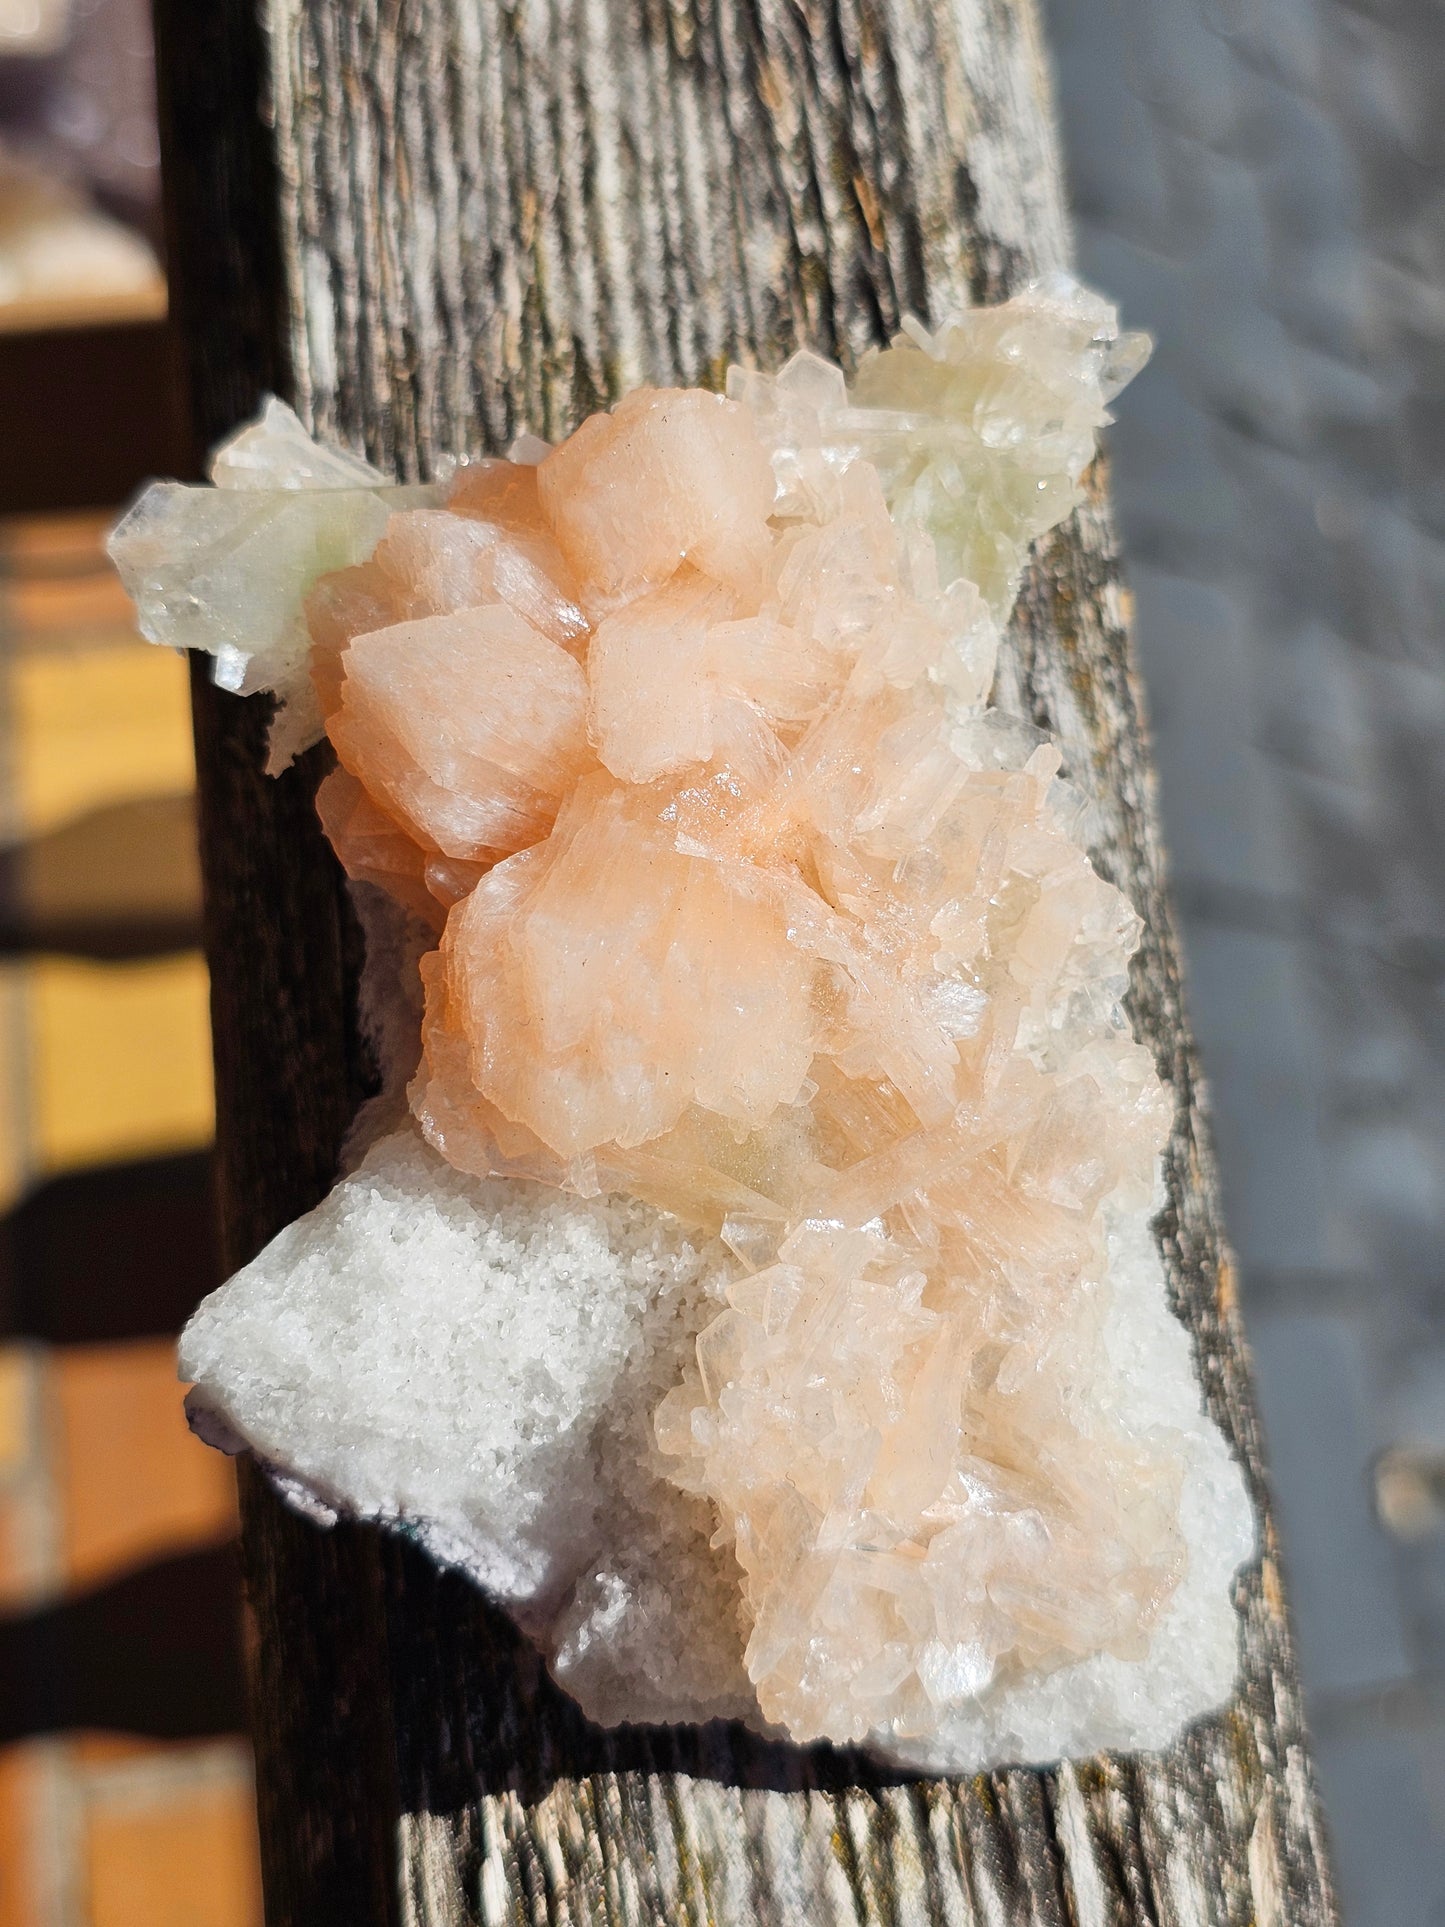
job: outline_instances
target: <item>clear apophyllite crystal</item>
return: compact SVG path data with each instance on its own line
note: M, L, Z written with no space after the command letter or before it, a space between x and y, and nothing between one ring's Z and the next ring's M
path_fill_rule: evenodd
M1170 1103L1119 1007L1139 921L1074 840L1055 747L987 705L997 640L1031 542L1072 508L1109 396L1142 356L1095 297L1061 282L870 356L851 388L830 364L800 355L776 377L733 370L728 395L643 389L535 461L474 464L421 499L319 449L275 410L218 458L216 480L256 497L254 529L217 490L152 493L117 531L117 556L158 639L214 641L287 699L293 745L320 722L340 757L318 805L342 862L399 908L388 926L372 898L373 971L411 1119L196 1316L184 1348L204 1426L251 1445L318 1504L406 1520L511 1605L587 1709L605 1720L739 1714L795 1738L852 1741L940 1769L1162 1739L1228 1691L1235 1659L1229 1579L1254 1542L1240 1476L1205 1418L1149 1230Z

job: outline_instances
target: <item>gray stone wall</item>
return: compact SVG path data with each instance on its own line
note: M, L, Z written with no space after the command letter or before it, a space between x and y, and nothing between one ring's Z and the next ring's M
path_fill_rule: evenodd
M1445 1917L1445 629L1445 10L1438 0L1046 0L1084 274L1157 338L1156 361L1120 403L1112 451L1198 1031L1213 1097L1229 1224L1238 1250L1313 1723L1348 1927L1440 1927Z

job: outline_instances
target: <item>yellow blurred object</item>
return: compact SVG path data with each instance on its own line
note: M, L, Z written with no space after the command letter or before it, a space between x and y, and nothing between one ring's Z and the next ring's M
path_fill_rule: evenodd
M0 960L0 1212L7 1208L23 1186L30 1167L30 1129L26 1069L28 1057L28 967L20 962Z
M11 1344L0 1347L0 1483L9 1482L23 1465L28 1454L32 1427L31 1411L34 1371L32 1359L23 1347Z
M178 956L140 963L95 964L56 957L40 957L29 968L28 998L31 1012L31 1082L35 1163L45 1173L109 1161L195 1148L209 1143L214 1129L207 976L204 960L197 952Z
M108 516L88 514L0 522L0 828L3 904L14 950L0 962L0 1211L45 1177L91 1167L204 1147L213 1129L206 970L195 943L199 891L190 796L194 784L186 664L136 638L132 609L101 549ZM222 1540L235 1529L233 1468L186 1433L172 1339L141 1336L121 1341L0 1346L0 1611L22 1614L144 1571L149 1562ZM262 1913L248 1748L234 1734L196 1747L107 1731L33 1737L0 1750L0 1927L258 1927ZM162 1237L146 1259L162 1269L170 1258ZM63 1296L63 1269L43 1281Z
M138 642L120 644L108 640L27 652L11 664L8 677L13 735L14 805L20 828L29 835L45 831L92 808L129 799L188 792L195 784L187 671L181 656Z
M196 893L187 798L195 785L188 678L183 658L143 643L134 633L133 612L101 548L106 519L88 515L3 525L0 551L0 627L8 646L0 662L9 739L0 821L17 844L8 868L12 906L33 928L108 929L129 914L183 925ZM200 954L188 952L135 963L98 964L43 954L0 965L0 1056L10 1068L0 1093L0 1209L36 1177L86 1165L198 1147L211 1139L212 1107L206 972Z
M261 1904L252 1790L249 1775L220 1758L209 1773L176 1774L173 1788L157 1783L150 1774L92 1775L85 1819L86 1927L249 1927L261 1918Z

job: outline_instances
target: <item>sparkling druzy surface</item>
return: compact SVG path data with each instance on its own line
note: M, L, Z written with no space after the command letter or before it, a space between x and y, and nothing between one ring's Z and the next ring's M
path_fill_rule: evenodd
M1240 1476L1205 1418L1150 1234L1170 1101L1120 1009L1138 919L1087 860L1056 746L988 705L997 641L1030 542L1071 509L1110 394L1141 356L1094 297L1061 283L870 356L850 391L830 364L800 355L776 377L734 370L727 395L642 389L553 449L463 467L431 492L396 491L274 414L219 458L216 489L145 498L115 538L118 558L162 640L220 638L229 681L283 693L280 755L324 727L339 757L317 804L371 923L370 1005L394 1078L356 1171L197 1314L184 1348L201 1425L254 1448L314 1504L408 1522L510 1604L587 1710L606 1720L738 1714L795 1738L856 1742L934 1768L1159 1741L1228 1692L1235 1661L1229 1580L1253 1542ZM224 506L227 488L267 486L261 521L277 561L247 628L257 529Z

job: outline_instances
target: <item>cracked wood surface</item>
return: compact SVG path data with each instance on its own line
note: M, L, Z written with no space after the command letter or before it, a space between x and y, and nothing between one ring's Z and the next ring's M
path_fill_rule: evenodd
M803 342L850 363L910 311L928 320L1068 261L1067 226L1042 48L1031 0L263 0L157 0L177 306L190 351L198 451L277 388L319 429L405 476L428 475L448 452L502 449L520 428L553 435L640 380L717 383L729 358L773 364ZM255 1715L268 1919L277 1927L490 1923L924 1924L970 1927L1329 1927L1334 1911L1195 1063L1186 1025L1113 535L1098 473L1086 506L1044 546L1028 576L1000 673L1000 698L1061 736L1071 774L1096 797L1095 860L1140 906L1148 934L1134 970L1132 1012L1178 1098L1160 1235L1175 1305L1191 1329L1209 1405L1247 1466L1263 1523L1264 1556L1238 1584L1243 1668L1236 1700L1167 1753L947 1780L909 1780L848 1753L765 1744L730 1726L604 1733L584 1723L502 1616L399 1539L350 1525L322 1533L287 1511L255 1475L244 1478L246 1563L256 1620ZM237 1264L323 1193L369 1070L353 1026L358 936L310 806L324 751L274 783L260 776L263 706L216 694L198 674L196 696L227 1254Z

